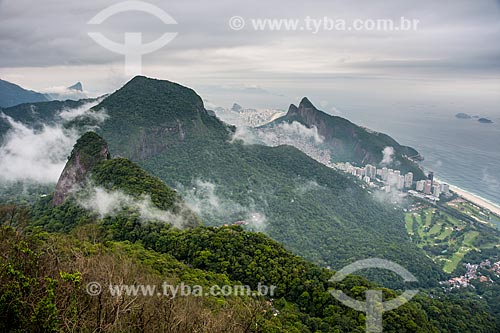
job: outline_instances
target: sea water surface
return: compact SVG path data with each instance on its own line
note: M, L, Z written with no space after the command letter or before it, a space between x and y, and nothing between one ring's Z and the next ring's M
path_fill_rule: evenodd
M448 110L442 112L415 107L413 111L387 113L383 115L372 112L364 112L360 109L352 108L348 114L342 115L361 125L390 135L401 144L408 145L418 150L425 159L421 164L425 169L434 171L438 178L472 193L500 206L500 114L488 116L495 123L491 124L480 123L475 119L457 119L454 114L462 111L455 112Z

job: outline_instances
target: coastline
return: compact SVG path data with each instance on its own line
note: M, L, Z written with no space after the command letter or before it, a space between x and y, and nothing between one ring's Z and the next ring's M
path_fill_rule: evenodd
M491 211L495 215L500 218L500 205L493 202L473 193L456 186L444 180L439 178L439 176L435 176L434 179L441 183L447 183L450 187L450 191L454 192L459 196L468 201L482 208ZM419 164L419 167L427 174L430 170L425 169L422 165Z
M489 210L494 214L500 217L500 206L497 205L487 200L467 191L455 186L450 184L450 190L452 191L464 199L471 202L476 205L488 210Z

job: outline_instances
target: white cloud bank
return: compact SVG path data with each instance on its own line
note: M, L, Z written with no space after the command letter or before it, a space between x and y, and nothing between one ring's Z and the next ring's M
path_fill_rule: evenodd
M88 110L99 102L92 102L75 109L65 109L60 112L54 123L49 125L45 124L40 129L36 129L19 122L0 112L0 117L8 122L11 128L5 135L0 150L0 182L7 183L18 181L46 184L56 184L74 144L82 133L74 129L68 129L64 127L65 123L79 117L89 117L101 124L106 118L105 111L93 112Z
M324 142L324 138L319 133L317 127L314 126L310 128L296 121L290 123L285 122L272 127L258 128L238 127L232 139L232 142L240 140L247 144L262 144L270 146L285 145L283 144L293 145L297 143L305 143L320 144Z
M251 227L259 231L263 231L266 227L266 223L267 219L262 210L257 208L255 203L245 206L238 203L232 200L221 197L217 193L217 186L210 182L198 179L194 181L192 187L188 189L180 186L183 198L188 208L195 212L204 220L216 221L220 224L231 224L239 220L243 220Z
M181 228L186 225L187 221L183 212L175 213L160 209L154 205L149 196L145 195L138 199L118 190L110 191L104 188L100 187L89 186L86 190L83 195L77 196L77 201L79 205L88 210L95 212L102 218L106 216L113 216L127 208L135 211L139 214L141 219L145 221L152 220L168 223L176 227Z

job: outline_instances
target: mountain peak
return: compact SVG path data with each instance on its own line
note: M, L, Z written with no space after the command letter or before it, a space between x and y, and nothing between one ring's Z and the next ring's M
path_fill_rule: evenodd
M99 105L95 106L93 110L105 109L110 119L100 125L99 133L108 133L107 139L111 150L118 155L130 157L132 161L139 161L163 153L172 142L180 142L205 137L210 133L214 135L229 135L226 126L216 118L210 115L204 107L201 97L192 89L170 81L147 78L143 76L136 76L121 88L104 99ZM127 146L122 144L124 134L134 138Z
M297 106L293 104L290 104L287 114L287 116L297 115L299 112L299 110Z
M73 85L67 88L69 90L73 90L81 92L83 92L83 87L81 82L78 82Z
M234 103L231 109L231 111L237 112L241 112L243 109L244 108L240 105L236 103Z
M307 108L311 108L316 109L315 107L310 101L307 97L303 97L303 98L300 103L299 106L300 109Z
M301 101L300 102L298 107L292 103L289 107L287 114L287 116L297 116L306 117L307 114L314 114L320 111L311 103L307 97L303 97Z
M94 132L87 132L77 140L70 157L57 183L54 195L53 202L54 206L60 206L70 194L74 186L84 182L88 173L99 163L110 158L110 155L106 141Z
M204 109L203 102L200 96L192 89L170 81L154 79L141 76L136 76L114 93L109 96L98 105L98 108L105 108L111 116L118 117L125 121L131 121L139 126L144 126L147 124L176 123L180 120L185 119L195 119ZM123 112L123 105L131 106L134 112Z
M118 99L125 98L129 103L133 100L137 100L140 104L144 104L148 99L152 102L158 104L159 100L167 102L167 104L178 104L189 103L196 106L199 109L203 109L203 102L200 96L192 89L171 81L145 77L146 76L136 76L123 86L123 87L109 97Z

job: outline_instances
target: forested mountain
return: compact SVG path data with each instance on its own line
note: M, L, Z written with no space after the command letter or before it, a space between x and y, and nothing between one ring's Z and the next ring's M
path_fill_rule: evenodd
M285 122L287 123L298 122L309 128L316 127L319 135L323 138L323 143L331 152L331 157L334 162L350 162L360 166L368 164L379 166L383 158L383 150L387 147L393 147L393 153L392 160L384 165L390 168L394 168L400 170L405 173L410 171L414 173L415 179L421 179L425 176L416 163L411 160L421 158L418 152L414 149L410 147L401 145L395 140L388 135L370 130L357 125L344 118L327 114L317 109L305 96L301 101L298 107L293 104L289 107L287 114L264 126L267 128L272 128Z
M27 90L17 85L4 80L0 80L0 107L4 108L13 106L24 103L28 103L48 101L48 97L43 94L35 92L36 91Z
M182 222L182 226L194 226L199 224L199 220L192 211L183 204L178 194L167 186L159 179L150 175L130 160L123 158L116 158L112 159L106 142L100 136L93 132L86 132L76 143L56 186L54 193L43 198L38 202L33 211L35 224L43 226L44 230L57 231L63 230L67 231L76 226L92 219L85 209L99 216L112 215L120 215L126 217L133 216L144 219L161 221L174 224L174 219Z
M177 218L198 218L179 209L183 204L182 200L172 189L125 158L111 158L105 141L94 133L86 133L75 146L59 182L70 182L74 190L56 207L51 196L42 199L35 207L26 209L14 206L0 206L0 251L0 330L53 332L78 330L87 331L116 332L131 331L166 332L365 332L365 318L363 314L342 305L330 295L329 289L338 289L362 301L365 290L379 288L360 277L351 276L339 283L328 282L333 272L310 263L289 252L281 245L261 233L248 232L238 226L206 227L185 224L181 230L173 226ZM429 295L423 293L396 310L384 313L384 332L493 332L497 329L495 321L481 300L461 301L442 294ZM256 294L225 296L208 294L171 297L167 294L112 295L108 287L116 285L147 285L159 287L167 281L172 286L182 283L204 287L248 285L251 291L257 291L259 283L276 287L271 297ZM118 209L103 213L98 211L98 205L85 207L84 200L92 189L104 188L109 196L116 197L117 193L133 196L135 200ZM145 218L134 203L147 196L154 206L164 212L165 219ZM80 159L85 161L83 169L78 169L80 177L67 177L78 167ZM102 287L100 294L89 293L88 283ZM382 289L386 299L396 297L394 290Z
M417 275L423 285L435 285L444 275L421 249L410 242L404 226L404 216L388 205L376 200L349 178L317 162L291 146L268 147L260 145L249 145L232 140L235 129L225 124L206 111L201 98L192 90L171 82L137 77L93 108L94 112L106 112L105 123L92 123L92 119L76 119L65 125L78 127L99 125L98 133L109 143L109 149L118 156L127 157L189 198L198 201L191 204L207 225L220 225L243 221L250 229L263 231L295 253L321 265L339 268L358 259L377 256L393 260L405 266L411 264L410 270ZM61 109L67 106L79 106L84 103L68 101L28 104L4 110L6 114L21 122L36 124L53 121Z
M0 110L0 142L1 143L3 137L11 127L8 120L1 116L3 114L22 124L38 129L45 125L52 125L59 119L58 117L63 110L68 109L74 109L80 107L85 104L94 101L94 99L85 99L77 101L68 100L64 101L53 101L34 103L28 103L6 108Z
M231 139L235 130L211 115L204 109L202 100L193 90L168 81L137 77L102 101L94 110L106 110L108 118L97 132L108 142L111 151L130 159L184 194L186 189L201 188L200 184L209 184L217 197L219 206L224 207L224 202L230 201L235 209L230 211L212 206L199 212L202 219L209 225L222 225L244 220L252 226L252 216L261 216L259 228L297 254L322 265L339 268L358 259L377 256L396 261L403 265L411 264L411 269L424 285L435 284L443 275L423 252L410 242L404 227L404 216L390 206L377 201L347 177L313 160L303 153L291 146L269 147L258 145L247 145Z

